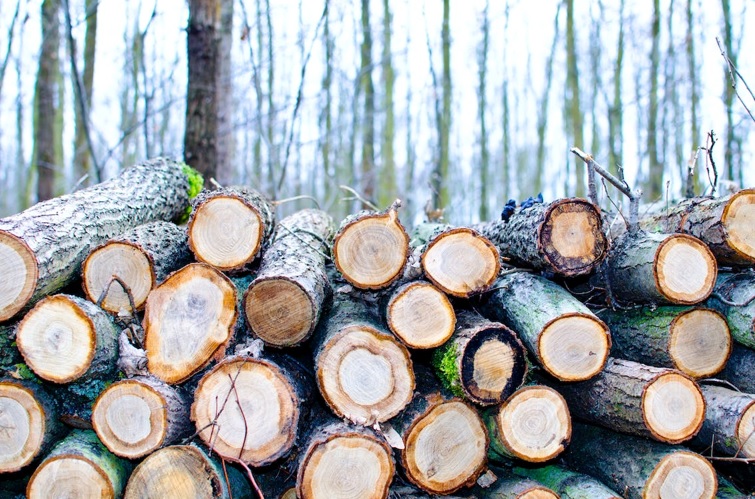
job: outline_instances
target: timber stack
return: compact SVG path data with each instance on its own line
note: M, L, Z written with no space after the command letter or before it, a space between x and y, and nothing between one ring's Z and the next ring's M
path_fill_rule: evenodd
M743 497L755 488L755 244L755 190L750 189L722 198L692 198L619 228L591 201L573 198L511 206L500 220L462 226L427 221L409 229L401 221L398 201L383 211L363 210L338 223L320 209L304 209L278 221L275 202L247 186L202 190L202 178L186 165L160 158L128 168L116 179L34 206L0 222L0 496L17 497L387 498L472 497L708 498Z

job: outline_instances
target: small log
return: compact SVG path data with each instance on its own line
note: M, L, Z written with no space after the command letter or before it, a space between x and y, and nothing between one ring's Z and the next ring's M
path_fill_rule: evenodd
M124 494L124 499L161 498L222 499L251 499L257 497L248 483L240 472L231 466L224 466L217 457L212 457L197 445L174 445L159 450L149 455L136 467L128 480Z
M455 329L456 319L455 312L447 296L434 285L426 281L411 281L403 284L393 291L384 310L386 321L391 331L408 347L414 349L426 349L438 347L448 341Z
M149 372L158 378L170 384L181 383L206 366L217 352L224 350L232 336L237 317L236 306L237 295L236 288L227 277L206 264L190 264L173 274L150 293L146 303L143 325Z
M194 208L187 227L189 245L197 260L208 264L224 272L241 271L254 261L272 234L275 222L274 209L270 201L258 192L248 187L237 186L202 191L193 202Z
M571 435L571 419L569 409L565 400L559 393L549 387L541 385L531 385L520 389L499 406L488 409L482 413L490 438L490 446L489 457L493 460L505 462L513 457L535 463L548 461L558 456L568 445Z
M475 487L475 497L482 499L559 499L560 496L555 492L543 484L529 478L518 476L506 476L497 480L494 484L487 488L479 487Z
M364 211L348 217L342 221L334 240L332 250L334 264L343 277L358 289L381 289L390 285L402 274L409 255L409 237L400 221L395 206L383 212L374 212Z
M717 276L717 262L707 246L698 239L684 234L661 234L638 231L634 233L628 232L614 240L606 262L606 272L607 284L613 297L619 302L625 304L666 304L690 305L702 302L711 294Z
M155 220L171 220L179 216L188 206L192 188L203 181L190 167L162 158L158 158L126 169L117 177L106 182L37 204L20 213L0 220L0 290L0 322L10 319L25 307L61 289L79 276L81 264L92 248L133 227Z
M534 468L514 467L513 473L530 478L548 487L560 495L564 499L621 499L621 495L611 489L603 483L589 475L573 471L563 466L557 465L550 465Z
M330 311L321 320L312 343L314 352L316 379L319 391L330 408L336 415L357 423L368 425L388 420L404 408L411 400L415 385L412 363L408 349L382 327L377 315L377 310L361 300L337 293Z
M590 380L578 383L554 383L553 386L565 397L573 416L624 433L646 437L670 444L680 443L691 438L699 431L705 417L705 401L698 385L690 378L678 371L665 368L659 368L621 359L610 358L602 372Z
M563 381L579 381L589 379L601 371L607 359L611 344L611 339L607 326L585 306L563 288L544 278L524 272L516 272L501 276L491 291L483 297L481 311L490 318L504 323L517 333L519 337L548 373Z
M56 445L32 475L27 487L27 495L29 499L57 497L86 498L114 498L121 497L127 479L131 470L131 465L125 460L121 459L110 453L91 430L74 430Z
M755 393L755 376L752 375L755 370L755 351L749 348L736 344L735 343L728 361L724 369L718 376L733 384L736 388L745 393Z
M724 387L708 384L701 384L701 389L706 402L706 410L705 419L701 429L691 444L696 447L717 456L734 456L742 458L755 458L755 395L738 392Z
M444 292L453 296L464 298L483 292L490 287L500 271L500 259L498 250L489 240L471 228L461 227L453 227L448 225L425 223L417 226L414 231L412 244L416 246L425 245L421 251L421 265L426 277Z
M709 308L672 306L662 306L655 308L645 307L619 311L605 310L597 314L610 328L613 343L612 355L619 358L645 363L656 366L677 369L695 379L711 377L723 369L729 357L732 345L731 335L725 318L719 313Z
M307 340L313 332L321 314L324 302L331 292L325 268L326 256L334 230L332 217L320 210L306 209L285 218L278 224L276 234L269 248L262 257L260 267L256 277L244 295L244 307L246 318L254 334L270 346L279 347L297 346Z
M56 383L69 383L75 381L86 381L110 376L115 369L118 353L117 339L118 331L111 316L93 303L75 296L61 294L42 299L19 323L16 335L17 346L26 363L40 378Z
M706 305L720 311L727 319L733 339L740 344L750 348L755 348L755 272L744 272L739 274L723 273L719 274L713 293L707 301Z
M680 446L674 446L618 433L597 427L575 423L572 441L567 451L563 455L568 466L577 471L591 475L622 494L627 499L644 498L685 499L713 499L717 490L717 476L711 464L701 456Z
M456 330L452 338L434 353L433 362L436 373L446 388L456 395L465 398L479 405L491 405L503 402L524 383L527 373L526 350L514 332L502 324L489 321L476 312L468 310L459 310L457 314Z
M131 305L138 310L142 309L150 291L161 282L172 272L190 263L192 256L188 246L186 230L172 223L163 221L154 221L134 228L114 238L90 252L82 266L82 285L87 298L92 302L99 303L106 310L116 314L122 311L131 312ZM114 281L115 276L119 278L127 289L121 283Z
M503 257L511 260L514 264L538 270L543 270L566 276L584 275L593 272L605 257L608 251L608 243L602 227L601 215L596 206L584 199L569 198L555 201L547 204L537 203L525 209L520 209L506 221L501 220L480 224L476 228L495 245Z
M99 438L106 447L117 456L130 459L136 459L147 455L162 447L173 444L180 438L187 437L191 430L189 419L189 405L186 397L175 388L155 378L146 375L119 381L109 386L99 395L92 408L92 425Z

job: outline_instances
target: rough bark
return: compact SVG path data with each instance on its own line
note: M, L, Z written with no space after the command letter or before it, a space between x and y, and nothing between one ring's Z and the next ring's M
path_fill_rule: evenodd
M548 487L560 495L561 499L620 499L621 495L611 489L603 483L589 475L573 471L563 466L554 464L548 466L532 468L517 467L512 470L516 474L528 477Z
M572 276L588 274L594 271L603 260L608 252L608 242L603 231L601 215L597 208L587 200L575 198L568 198L546 204L536 203L525 209L521 209L512 215L508 221L501 220L479 225L478 230L494 244L504 258L509 258L514 264L538 270L544 270L565 276Z
M723 273L719 275L713 293L705 304L725 314L733 339L740 344L750 348L755 348L755 273L749 272L738 274Z
M14 365L22 362L22 358L16 346L16 330L18 324L13 322L0 325L0 369L6 369L10 368Z
M595 376L604 367L611 345L611 339L607 326L585 306L561 287L541 277L524 272L517 272L501 276L494 286L492 291L483 297L481 311L490 318L504 323L514 331L548 373L563 381L582 381Z
M317 325L325 303L331 292L325 267L329 245L334 229L332 217L320 210L306 209L285 218L278 224L276 234L270 246L263 256L257 276L246 291L243 299L246 318L254 334L270 346L279 347L297 346L309 338Z
M494 484L487 488L479 487L475 487L475 497L483 499L559 499L559 495L552 490L537 481L527 478L519 476L505 476L499 478Z
M606 322L610 330L613 342L612 355L618 358L646 363L655 366L677 369L696 380L713 376L724 368L731 352L732 340L726 320L722 315L712 309L696 307L662 306L654 309L647 307L618 311L604 310L597 315Z
M735 344L728 361L724 369L718 376L728 381L741 391L745 393L755 393L755 376L752 375L755 370L755 351L749 348Z
M112 239L91 251L82 265L82 285L87 298L91 301L99 303L107 312L118 313L124 311L132 313L129 292L137 311L142 309L151 290L160 283L172 272L190 263L192 256L188 246L186 230L170 222L162 221L155 221L134 228ZM120 278L127 289L114 280L114 276Z
M261 194L247 186L227 187L212 191L202 191L193 202L194 208L188 223L188 237L189 245L197 260L211 265L222 271L240 271L248 267L266 246L273 232L275 221L274 206Z
M733 456L743 458L755 458L755 395L739 392L723 387L710 384L702 384L701 389L706 401L706 410L705 419L701 429L692 443L696 448L704 449L716 456Z
M181 215L189 204L190 172L187 167L165 159L156 159L139 164L126 170L117 178L80 191L38 204L20 213L0 220L0 274L7 277L0 282L0 322L8 319L30 304L62 288L79 275L82 262L93 248L133 227L155 220L171 220Z
M414 349L426 349L438 347L446 343L455 330L456 320L456 314L447 296L440 289L426 281L418 280L404 283L393 291L383 311L389 328L407 347Z

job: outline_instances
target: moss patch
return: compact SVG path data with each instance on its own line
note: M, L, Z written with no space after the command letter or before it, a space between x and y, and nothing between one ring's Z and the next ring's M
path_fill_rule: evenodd
M194 199L201 191L204 185L204 180L202 176L198 171L184 162L181 166L183 172L189 183L188 195L190 200ZM176 222L180 224L184 223L188 220L192 210L191 204L186 208L183 214L179 216Z
M14 365L12 370L9 371L9 375L16 379L25 380L29 380L39 382L39 380L36 376L31 370L25 363L19 363Z
M444 387L450 391L456 396L460 397L464 397L464 393L462 387L457 362L458 353L456 344L453 342L448 342L434 351L432 362L436 373Z

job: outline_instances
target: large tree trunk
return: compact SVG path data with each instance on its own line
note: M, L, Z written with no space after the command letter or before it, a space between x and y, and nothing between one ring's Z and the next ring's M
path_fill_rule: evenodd
M693 442L696 447L713 453L718 456L733 456L741 458L755 458L755 395L749 394L710 384L702 384L701 389L706 401L706 410L705 419L701 429Z
M383 310L387 324L392 332L408 347L414 349L426 349L438 347L446 343L455 330L456 320L455 312L447 296L435 286L427 281L418 280L404 283L393 291Z
M733 339L740 344L750 348L755 348L755 272L744 272L739 274L721 273L718 278L713 293L705 304L720 311L726 316Z
M548 373L563 381L579 381L589 379L601 371L608 357L611 341L607 326L585 306L560 286L539 276L524 272L517 272L501 276L490 293L483 297L482 313L505 324L515 331L523 342Z
M5 277L0 283L0 322L11 318L26 305L62 288L79 275L81 264L92 249L131 228L155 220L171 220L182 214L189 204L190 172L187 167L165 159L156 159L135 166L126 170L117 178L77 192L38 204L20 213L0 220L0 274Z
M611 489L603 483L589 475L573 471L560 465L553 464L548 466L531 468L517 467L513 469L514 473L531 478L555 491L564 499L620 499L621 495Z

